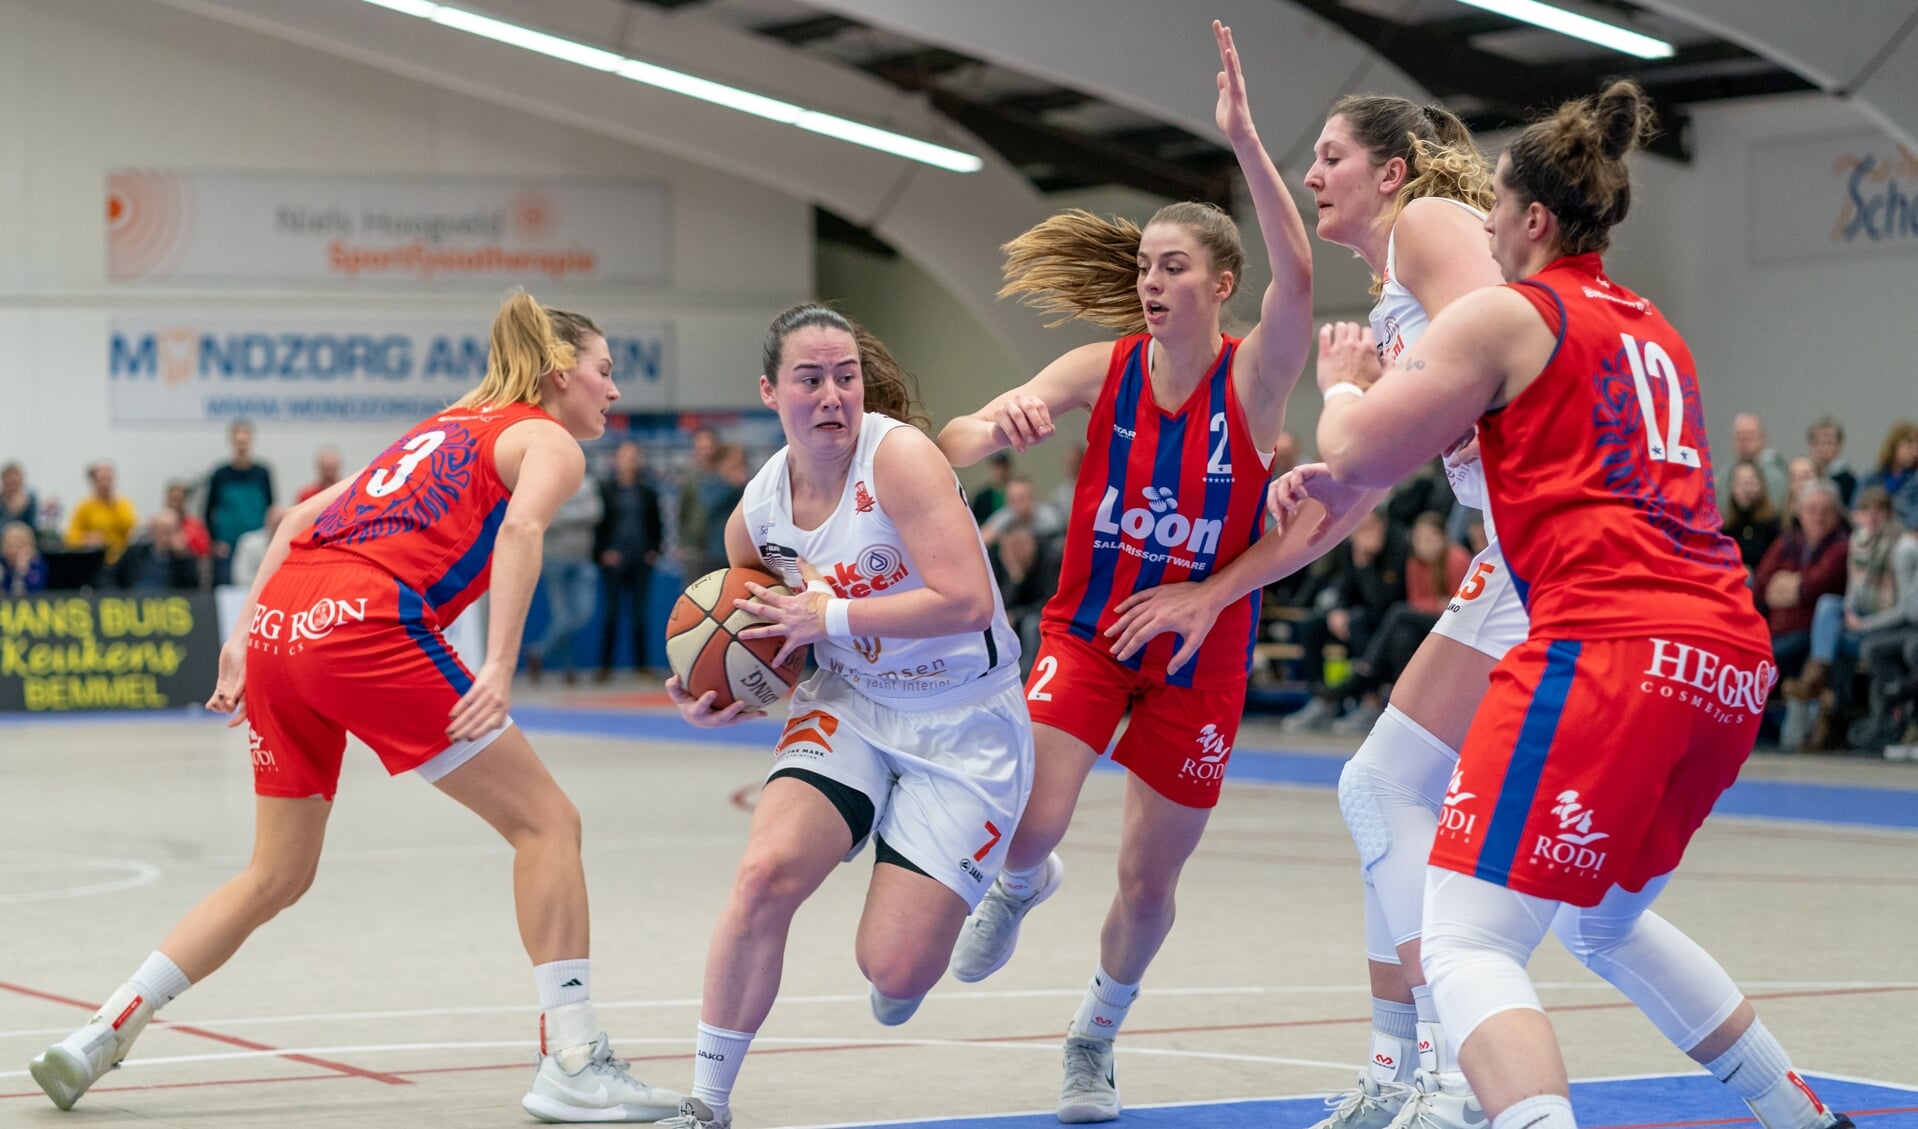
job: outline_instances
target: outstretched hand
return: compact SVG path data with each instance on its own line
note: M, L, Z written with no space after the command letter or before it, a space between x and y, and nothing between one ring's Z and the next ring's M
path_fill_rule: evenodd
M1219 92L1218 102L1215 111L1215 122L1230 140L1236 141L1252 136L1255 132L1245 88L1243 72L1230 28L1215 19L1212 24L1220 55L1221 69L1216 79Z

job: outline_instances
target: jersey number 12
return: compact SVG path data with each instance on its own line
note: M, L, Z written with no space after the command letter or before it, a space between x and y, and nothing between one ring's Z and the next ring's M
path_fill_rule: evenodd
M1655 341L1640 342L1628 334L1621 334L1645 426L1649 457L1656 462L1672 462L1697 469L1702 465L1697 449L1683 445L1680 441L1685 412L1683 391L1675 366L1666 351ZM1651 384L1653 378L1663 379L1668 391L1667 426L1662 438L1655 415L1655 404Z

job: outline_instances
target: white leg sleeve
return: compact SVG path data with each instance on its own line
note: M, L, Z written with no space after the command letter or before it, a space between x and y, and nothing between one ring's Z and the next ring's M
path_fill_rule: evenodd
M1598 906L1587 909L1566 905L1559 909L1551 927L1565 946L1583 964L1619 989L1682 1051L1688 1052L1730 1017L1744 997L1721 965L1693 940L1648 908L1670 879L1667 874L1654 880L1636 895L1614 887Z
M1547 933L1561 903L1519 893L1463 873L1428 867L1421 963L1441 1019L1454 1048L1462 1049L1478 1025L1496 1014L1513 1009L1543 1010L1525 968L1531 954Z
M1338 790L1342 813L1357 846L1365 872L1369 898L1375 898L1387 944L1379 945L1368 904L1368 951L1376 955L1420 936L1428 857L1436 834L1437 818L1458 754L1394 707L1388 706L1341 774Z
M1385 915L1369 873L1363 884L1364 921L1367 956L1373 962L1396 965L1401 963L1391 932L1386 925Z

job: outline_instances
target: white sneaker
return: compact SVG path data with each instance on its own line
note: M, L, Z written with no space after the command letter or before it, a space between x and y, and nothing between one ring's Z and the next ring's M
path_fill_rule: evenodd
M1401 1082L1377 1080L1369 1068L1361 1068L1356 1088L1327 1097L1325 1104L1330 1113L1328 1117L1314 1125L1309 1129L1388 1129L1413 1094L1412 1086Z
M1089 1123L1116 1120L1122 1108L1116 1087L1113 1041L1069 1033L1064 1044L1064 1077L1057 1117L1063 1123Z
M648 1085L630 1076L627 1063L614 1057L607 1036L602 1032L592 1046L591 1057L576 1073L565 1073L555 1054L541 1057L532 1087L522 1100L522 1108L541 1122L558 1123L656 1122L682 1111L683 1095Z
M1338 715L1338 706L1324 698L1315 695L1301 708L1281 720L1280 728L1283 733L1294 734L1323 730L1329 727Z
M914 1015L925 998L925 993L905 999L895 999L880 993L876 987L869 985L869 994L872 1011L877 1022L885 1026L898 1026L904 1024Z
M969 983L981 981L1000 969L1008 962L1015 948L1022 919L1032 909L1052 896L1063 882L1064 864L1056 853L1048 856L1039 887L1023 899L1005 892L1001 875L963 925L955 945L951 966L955 979Z
M36 1056L29 1064L29 1073L59 1109L69 1111L81 1096L103 1075L119 1065L155 1010L125 986L114 994L87 1024Z
M1388 1129L1484 1129L1490 1120L1480 1106L1462 1072L1452 1071L1436 1073L1421 1070L1416 1072L1411 1088L1412 1094Z
M677 1115L659 1124L661 1129L731 1129L732 1123L729 1112L726 1116L717 1115L706 1103L695 1097L687 1097L681 1102Z

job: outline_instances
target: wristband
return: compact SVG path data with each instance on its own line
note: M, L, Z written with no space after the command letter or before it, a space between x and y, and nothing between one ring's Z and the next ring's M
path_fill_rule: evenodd
M803 591L807 593L818 593L826 595L829 599L835 596L833 589L823 579L813 579L806 584Z
M1365 389L1355 383L1347 381L1341 381L1325 389L1322 395L1324 400L1329 401L1336 395L1348 394L1358 398L1364 395Z
M824 615L826 634L828 638L837 639L851 638L853 634L849 626L849 610L852 600L835 598L828 601L826 605Z

